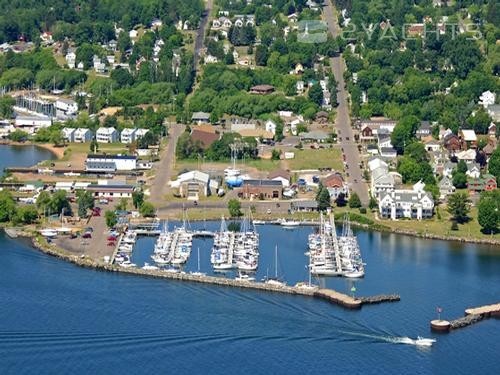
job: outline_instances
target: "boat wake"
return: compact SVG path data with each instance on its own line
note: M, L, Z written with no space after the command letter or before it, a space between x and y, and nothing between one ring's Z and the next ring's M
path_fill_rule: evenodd
M412 345L419 347L431 347L437 340L430 338L425 338L418 336L415 340L407 336L399 337L398 336L382 335L367 334L354 332L342 332L349 335L369 338L375 341L384 342L395 344L399 344Z

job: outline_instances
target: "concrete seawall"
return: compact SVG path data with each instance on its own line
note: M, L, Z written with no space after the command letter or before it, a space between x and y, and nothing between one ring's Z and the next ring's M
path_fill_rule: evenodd
M363 297L354 298L348 295L329 289L325 289L313 288L305 286L284 286L265 283L233 279L211 276L203 276L186 273L176 273L157 270L146 270L134 268L123 268L116 265L108 264L97 262L87 257L78 256L69 254L62 249L46 243L43 238L36 237L32 237L32 242L35 248L49 255L54 256L79 266L103 271L114 272L119 272L123 274L157 278L222 286L249 289L260 291L306 296L325 300L348 309L359 309L364 304L399 301L400 297L396 295L383 296ZM26 232L21 235L31 237Z

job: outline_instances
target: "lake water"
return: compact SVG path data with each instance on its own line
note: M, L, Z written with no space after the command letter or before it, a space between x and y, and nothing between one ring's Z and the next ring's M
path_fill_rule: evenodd
M130 276L84 269L34 251L25 243L0 236L0 374L110 373L291 374L496 374L500 365L500 321L493 318L443 336L430 333L428 322L436 316L436 306L443 306L443 317L452 318L462 316L466 307L500 302L500 250L494 247L426 240L396 235L357 231L366 269L366 277L358 281L335 278L319 280L325 285L347 293L355 283L359 296L393 292L401 294L401 302L368 306L356 311L347 310L326 302L309 298ZM259 278L274 269L274 246L278 244L279 274L291 284L307 278L305 249L308 234L313 229L305 227L289 230L274 226L259 226L257 230L261 233ZM202 271L210 271L209 259L211 240L195 239L187 270L197 269L196 248L200 248ZM419 335L438 338L434 346L423 350L411 345L397 344L397 337ZM140 238L132 259L141 265L148 260L155 238ZM206 223L207 229L217 229L218 222ZM202 222L194 227L206 227Z
M32 145L22 145L18 146L8 145L0 145L0 174L2 174L5 167L27 167L32 166L43 160L55 159L55 155L53 153L46 149Z

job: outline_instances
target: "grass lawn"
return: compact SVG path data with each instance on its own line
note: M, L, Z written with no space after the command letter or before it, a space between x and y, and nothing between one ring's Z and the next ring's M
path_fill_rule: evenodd
M312 149L296 150L294 159L290 159L285 161L287 163L290 170L316 169L321 168L328 167L341 172L343 168L341 157L341 150L337 148L333 148L331 149Z

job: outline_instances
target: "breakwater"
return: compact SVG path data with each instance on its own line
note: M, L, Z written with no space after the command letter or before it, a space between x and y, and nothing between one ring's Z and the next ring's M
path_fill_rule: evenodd
M465 310L465 316L451 321L445 320L434 320L430 323L432 331L444 332L448 332L456 329L463 328L481 321L484 319L491 317L500 317L500 303L489 305L473 308L469 308Z
M356 298L330 289L320 289L316 287L301 285L291 286L268 283L234 279L213 276L199 275L181 272L177 273L159 270L147 270L135 268L123 268L119 266L107 263L102 263L85 256L79 256L68 253L62 249L47 243L43 237L39 236L34 237L29 233L19 233L20 236L32 237L32 242L35 248L49 255L54 256L79 266L103 271L114 272L119 272L124 274L181 281L215 285L219 286L240 288L261 291L306 296L325 300L348 309L359 309L365 304L399 301L400 297L396 295L383 296L361 297Z

